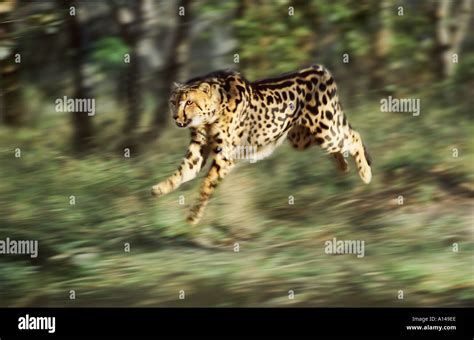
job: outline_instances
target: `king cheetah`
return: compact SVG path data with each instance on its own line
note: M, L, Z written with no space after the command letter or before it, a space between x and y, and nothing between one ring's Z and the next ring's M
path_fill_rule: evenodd
M319 65L313 66L273 78L250 82L239 72L232 70L217 71L201 77L194 78L183 84L175 84L169 102L174 121L181 128L190 127L191 138L187 152L178 169L167 179L152 187L152 195L159 196L167 194L178 188L181 184L194 179L209 157L213 160L201 187L199 200L192 208L187 221L192 224L198 223L213 192L220 182L234 168L236 161L232 155L232 151L239 147L253 147L256 151L256 159L261 159L269 155L286 139L297 149L303 150L315 144L332 154L341 170L347 171L348 165L342 153L348 152L354 157L358 172L363 182L367 184L371 181L371 159L359 133L352 128L342 110L337 94L335 81L327 69Z

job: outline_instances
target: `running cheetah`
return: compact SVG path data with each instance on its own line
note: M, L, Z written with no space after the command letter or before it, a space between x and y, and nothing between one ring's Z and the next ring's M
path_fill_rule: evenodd
M208 157L212 157L212 163L200 190L200 199L191 211L187 221L192 224L197 224L202 217L204 209L217 185L235 166L236 161L232 151L240 147L253 147L256 151L255 155L257 160L268 156L287 138L296 149L304 150L314 144L318 144L334 156L340 169L347 172L348 165L342 153L349 152L354 158L362 181L367 184L371 181L371 159L359 133L352 128L342 110L336 91L335 81L327 69L319 65L314 65L296 72L285 74L279 77L250 82L239 73L232 70L217 71L201 77L194 78L183 84L176 84L170 96L170 107L177 126L182 128L189 127L191 131L191 140L186 154L177 171L164 181L152 187L152 194L158 196L167 194L179 187L182 183L192 180L203 167Z

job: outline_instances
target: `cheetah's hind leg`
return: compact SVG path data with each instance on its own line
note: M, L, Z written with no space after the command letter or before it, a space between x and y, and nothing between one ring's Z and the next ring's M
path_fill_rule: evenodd
M311 133L311 130L307 127L299 125L293 128L289 133L287 137L293 147L298 150L304 150L313 145L318 143L317 142L315 135ZM348 172L349 170L348 164L342 153L338 152L331 153L335 159L337 168L344 172Z

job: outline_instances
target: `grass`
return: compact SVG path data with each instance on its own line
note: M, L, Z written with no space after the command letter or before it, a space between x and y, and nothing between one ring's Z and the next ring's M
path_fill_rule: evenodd
M366 103L347 111L351 124L360 131L374 158L373 182L367 187L358 178L353 165L349 174L339 174L329 156L316 148L303 152L294 151L286 143L265 161L241 165L225 180L208 207L199 230L202 237L222 245L220 249L200 247L190 242L190 227L185 224L185 216L197 192L202 177L157 200L149 196L150 186L172 173L185 151L188 133L170 127L159 141L127 159L116 154L117 111L100 113L95 124L103 127L98 138L99 148L86 157L76 157L69 150L70 127L67 117L43 115L35 127L14 131L2 127L0 132L0 238L39 240L39 257L0 255L0 306L377 306L465 306L474 304L472 255L474 250L472 229L473 165L472 123L467 117L456 119L459 107L423 106L419 118L407 114L381 113L376 103ZM335 237L341 240L365 240L365 256L324 254L324 242ZM21 158L14 158L14 148L21 148ZM185 290L185 300L178 300L179 290ZM295 291L295 300L288 299L288 290ZM69 300L70 290L75 290L76 300ZM458 158L452 156L452 148L459 148ZM399 289L404 291L404 300L397 299ZM453 243L459 244L459 252L453 252ZM288 204L289 196L294 196L294 205ZM403 205L398 204L398 196L403 196ZM234 252L235 243L239 243L240 251ZM124 251L126 242L130 245L130 252ZM75 205L70 204L71 196L75 197ZM179 204L181 194L186 204Z

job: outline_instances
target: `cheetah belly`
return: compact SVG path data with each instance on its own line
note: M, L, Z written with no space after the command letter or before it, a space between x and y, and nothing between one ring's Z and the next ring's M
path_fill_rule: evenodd
M257 148L256 154L255 156L255 160L260 160L265 158L271 155L275 149L279 147L283 142L286 139L288 132L286 132L278 139L266 145Z

